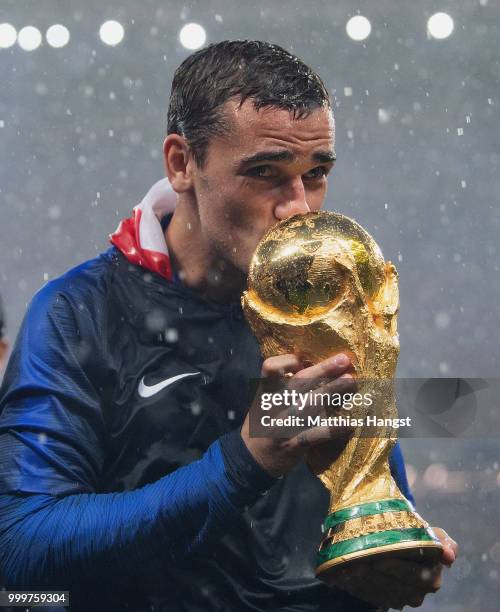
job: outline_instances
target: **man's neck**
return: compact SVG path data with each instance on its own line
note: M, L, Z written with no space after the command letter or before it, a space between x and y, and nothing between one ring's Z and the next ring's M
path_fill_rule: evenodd
M205 299L218 302L229 302L238 301L246 286L246 275L229 263L214 250L213 246L209 244L202 230L200 220L193 206L188 202L184 202L180 199L165 233L165 238L172 265L179 275L183 284L199 293Z

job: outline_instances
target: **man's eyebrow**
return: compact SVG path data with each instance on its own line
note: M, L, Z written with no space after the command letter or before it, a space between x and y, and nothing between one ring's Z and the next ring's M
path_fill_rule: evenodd
M329 150L325 151L318 151L314 153L313 153L312 157L314 161L316 161L320 163L332 163L336 161L336 156L334 152Z
M256 163L269 161L272 162L277 162L281 161L290 162L294 161L295 155L291 152L287 150L281 151L263 151L242 159L237 162L238 168L241 168ZM335 163L336 157L333 151L327 150L325 151L318 151L312 154L312 159L317 162L322 163Z
M246 166L255 163L267 161L275 161L273 162L284 161L289 162L293 161L295 157L291 151L285 150L280 151L265 151L259 152L251 156L239 160L238 165L240 167Z

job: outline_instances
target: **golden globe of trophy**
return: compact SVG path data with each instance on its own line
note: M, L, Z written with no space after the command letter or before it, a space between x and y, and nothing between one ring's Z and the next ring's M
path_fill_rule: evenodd
M399 305L397 273L393 264L385 262L377 243L357 222L343 215L329 212L313 212L303 215L296 215L273 226L261 239L251 261L248 278L248 287L242 297L243 312L259 342L264 359L274 355L292 353L313 364L342 351L350 356L359 384L375 389L373 403L369 409L364 406L353 407L350 416L358 422L370 413L380 425L370 437L362 425L355 428L344 449L335 461L317 476L331 493L329 511L323 526L324 537L318 551L316 573L319 578L334 586L336 571L377 554L433 561L441 557L442 546L430 527L416 512L410 501L403 496L391 475L388 461L390 452L396 441L395 429L388 425L397 415L393 384L399 351L397 316Z

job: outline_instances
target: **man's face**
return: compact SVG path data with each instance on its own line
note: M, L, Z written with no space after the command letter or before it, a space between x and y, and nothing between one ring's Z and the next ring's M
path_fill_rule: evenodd
M232 100L224 105L231 129L223 136L213 137L209 144L205 164L201 170L192 162L192 175L201 224L206 238L222 258L243 272L247 273L251 257L259 240L269 227L290 216L319 210L324 202L327 186L327 176L334 163L334 124L331 110L319 107L303 119L295 119L288 110L273 108L254 109L252 101L248 100L241 106Z

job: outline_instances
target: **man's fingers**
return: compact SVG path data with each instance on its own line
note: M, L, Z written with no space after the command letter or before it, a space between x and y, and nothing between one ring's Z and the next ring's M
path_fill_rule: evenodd
M320 442L331 438L332 436L330 429L328 426L323 427L320 426L303 430L296 435L291 441L292 444L302 448L307 447L311 447Z
M286 374L299 372L303 366L298 356L291 354L284 354L270 357L263 362L261 372L262 377L282 377Z
M344 373L337 378L321 383L317 380L301 379L294 377L290 380L290 386L298 392L303 394L300 400L300 411L302 415L312 415L333 416L343 414L342 406L336 405L330 405L332 396L337 394L342 395L348 393L354 393L356 389L356 381L350 373Z
M436 592L440 587L435 584L430 580L425 580L415 577L414 579L401 577L397 578L396 576L387 574L376 569L372 569L370 577L375 583L385 584L390 589L394 589L394 584L400 586L394 594L396 599L393 603L398 603L398 605L392 605L390 607L401 608L405 605L412 607L417 607L421 606L427 594Z
M432 529L440 541L443 546L443 549L441 562L448 567L452 565L458 555L459 548L457 542L452 539L447 533L444 529L437 527L432 527Z
M342 393L355 390L355 380L348 370L352 369L350 360L345 354L341 353L335 356L308 367L304 367L303 361L297 355L291 354L285 354L270 357L263 362L261 372L263 378L283 380L283 388L289 388L301 393L307 392Z
M420 574L425 569L429 570L432 567L438 567L440 564L431 564L423 562L412 561L404 558L383 558L372 561L372 567L378 571L399 576L405 576L412 577Z
M326 377L335 377L339 376L348 370L351 366L351 362L348 356L342 353L335 355L335 356L303 369L295 375L295 379L301 378L310 379L320 379Z
M432 564L414 562L402 559L381 559L374 562L372 566L374 570L381 573L394 580L402 581L408 583L412 583L423 591L428 592L436 592L441 587L442 566L440 563Z
M289 441L293 444L302 447L314 447L319 445L322 443L332 442L338 440L343 440L344 447L347 442L352 428L344 427L339 427L324 425L318 425L301 431Z
M353 392L356 388L357 385L356 380L351 373L345 372L334 379L324 382L318 387L316 387L313 393L340 393Z

